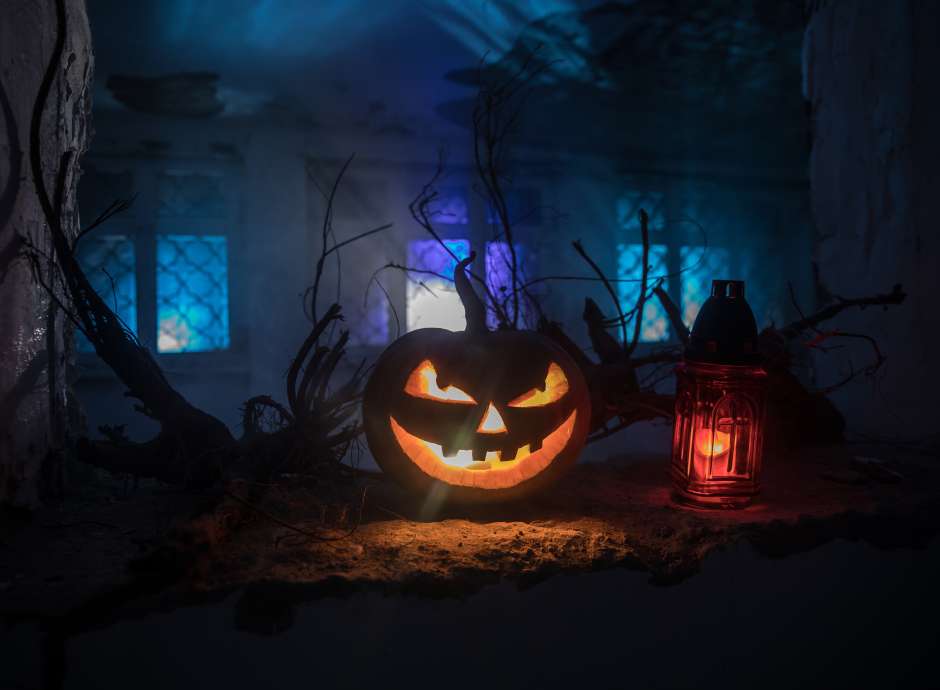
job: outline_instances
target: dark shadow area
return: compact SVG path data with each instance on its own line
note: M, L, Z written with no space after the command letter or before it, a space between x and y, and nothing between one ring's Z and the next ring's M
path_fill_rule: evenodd
M497 585L462 600L358 594L308 603L294 612L292 624L249 633L240 630L247 606L237 593L221 604L152 615L78 637L68 643L65 689L126 687L131 678L137 688L195 687L280 688L315 682L319 687L358 688L387 683L389 678L407 679L415 687L475 687L494 683L502 687L631 687L658 688L927 687L938 642L934 621L940 610L934 584L940 573L940 553L935 542L927 549L881 553L858 543L836 542L822 549L783 560L765 559L744 545L712 556L698 577L678 587L660 588L649 585L644 574L616 570L595 574L558 577L521 592L513 585ZM33 623L8 629L2 642L13 664L6 667L5 687L37 687L40 631Z

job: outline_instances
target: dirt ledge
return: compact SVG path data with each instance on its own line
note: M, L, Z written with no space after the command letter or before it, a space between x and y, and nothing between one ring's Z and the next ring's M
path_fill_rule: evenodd
M308 586L340 580L355 585L459 596L506 578L527 585L561 572L582 572L622 565L648 571L654 583L675 584L695 573L709 552L745 539L767 556L779 557L812 548L835 538L863 539L885 548L924 545L940 526L939 494L934 488L935 460L890 458L870 470L854 459L872 457L843 447L807 450L778 463L770 462L760 502L742 511L696 511L678 507L671 500L664 459L630 463L612 462L579 466L553 492L525 505L468 510L452 509L434 513L380 480L371 487L369 503L374 507L356 531L344 540L273 547L271 525L257 522L240 531L202 575L198 586L210 590L250 583L276 583ZM281 512L304 523L304 492L286 490L279 500Z
M361 518L353 504L338 514L315 489L280 484L266 489L247 521L220 541L195 546L196 556L177 570L156 568L153 557L140 558L167 530L166 521L152 516L197 509L207 498L170 492L102 505L93 503L56 514L60 529L34 525L11 536L0 553L0 614L4 617L67 617L84 628L92 617L96 626L117 617L216 599L241 590L235 614L239 627L268 633L289 625L294 603L324 596L345 594L366 588L433 596L466 596L490 584L509 580L524 588L554 575L623 567L649 572L653 584L674 585L695 574L710 552L748 540L758 551L772 558L807 550L835 539L863 539L881 548L922 547L940 530L940 463L934 458L878 449L836 447L807 450L767 460L764 491L758 503L742 511L695 511L677 507L671 500L664 458L580 465L552 492L525 504L468 509L435 508L406 495L379 474L362 476L368 491ZM270 520L270 515L323 535L326 541L311 541ZM224 521L226 515L214 512L209 521Z

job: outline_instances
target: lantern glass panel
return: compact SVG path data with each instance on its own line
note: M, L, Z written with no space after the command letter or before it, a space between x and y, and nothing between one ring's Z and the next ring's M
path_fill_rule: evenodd
M697 505L734 507L747 504L759 490L759 475L762 439L761 429L765 403L764 385L766 374L761 368L753 366L712 365L686 362L677 369L677 399L673 449L672 475L679 500Z

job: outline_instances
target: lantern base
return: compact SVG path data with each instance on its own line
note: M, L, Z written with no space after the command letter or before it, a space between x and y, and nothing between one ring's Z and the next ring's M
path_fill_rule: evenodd
M754 499L754 495L711 495L695 494L676 488L672 494L673 500L683 507L709 510L722 509L739 509L751 505Z

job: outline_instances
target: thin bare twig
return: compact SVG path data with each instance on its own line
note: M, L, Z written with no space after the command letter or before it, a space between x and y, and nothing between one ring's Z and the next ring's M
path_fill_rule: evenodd
M619 298L612 286L611 282L592 258L591 258L583 247L580 240L572 241L572 246L579 255L594 271L604 286L611 298L617 312L622 328L623 342L626 343L626 322Z
M903 290L901 284L895 284L890 293L884 293L868 297L847 299L837 298L836 302L825 307L809 317L805 317L779 330L780 334L785 338L790 339L798 336L802 331L814 329L820 324L832 318L848 308L865 308L871 306L883 306L898 305L904 302L907 295Z
M649 256L650 248L648 224L649 220L648 215L644 209L640 209L639 214L641 225L642 251L642 259L640 287L640 292L638 296L635 310L633 335L629 343L626 347L626 352L628 356L632 355L636 348L639 341L644 314L644 307L646 299L649 268ZM626 333L624 329L624 342L626 343Z
M72 244L72 249L73 253L76 251L81 240L96 229L118 215L129 210L136 199L136 193L130 199L116 199L90 224L80 231L77 235Z
M310 319L313 323L317 323L317 300L325 262L329 254L328 241L333 231L332 222L336 193L347 169L353 161L355 154L351 154L344 163L335 179L328 196L321 231L321 252L316 265L313 284L304 295L305 299L309 295L311 300L310 311Z
M396 323L396 332L395 339L399 338L401 334L401 323L398 312L390 296L388 291L377 278L377 270L370 278L364 298L364 307L367 303L368 299L368 291L373 283L379 287L385 297L387 304L391 310Z
M359 517L352 527L341 535L327 537L305 529L295 524L286 521L261 508L261 507L230 491L226 491L225 495L260 515L266 519L287 529L305 537L308 541L325 542L340 541L346 539L356 532L360 526L368 487L364 487L361 496L359 510Z
M690 337L689 328L685 325L680 311L678 307L668 294L662 287L662 281L659 281L653 289L653 292L660 301L675 332L682 345L687 345Z

